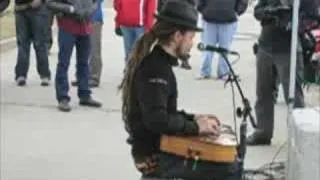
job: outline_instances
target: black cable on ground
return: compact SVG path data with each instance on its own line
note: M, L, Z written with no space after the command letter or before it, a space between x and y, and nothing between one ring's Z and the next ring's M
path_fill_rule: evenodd
M265 164L259 168L255 170L249 169L245 170L244 179L242 180L285 180L285 162L275 162L275 160L286 145L286 141L277 151L272 159L273 160L269 163Z

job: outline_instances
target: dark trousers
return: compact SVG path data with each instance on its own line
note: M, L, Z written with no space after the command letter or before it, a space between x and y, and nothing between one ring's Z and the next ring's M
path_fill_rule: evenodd
M280 83L280 79L278 74L276 65L273 65L272 69L273 73L273 77L275 81L274 82L273 89L274 87L274 91L273 93L276 99L278 96L279 87Z
M281 53L272 53L267 51L262 47L260 47L257 54L257 79L256 92L257 98L255 106L256 115L258 124L258 128L266 138L273 138L274 120L274 107L273 94L275 90L279 83L276 82L278 77L283 87L285 99L288 104L289 89L290 77L290 51ZM302 88L303 78L303 64L302 53L298 53L297 61L295 94L294 105L296 107L304 107L304 97Z
M18 54L17 59L17 63L15 67L15 78L22 77L27 77L29 67L30 59L30 46L32 42L36 53L37 70L41 78L50 78L51 74L50 73L48 60L47 41L48 14L46 9L44 6L37 9L32 9L16 12L15 13L16 31Z
M59 50L58 59L55 83L56 89L56 97L58 101L65 100L71 100L68 94L69 90L68 72L70 61L74 45L76 48L76 74L78 82L78 98L83 99L90 98L91 92L89 88L89 67L88 62L89 56L91 49L90 35L85 35L83 36L70 34L64 31L60 27L58 37Z
M90 66L91 80L99 84L100 83L102 68L103 62L102 64L101 48L102 30L102 25L104 25L100 22L94 22L93 25L93 32L91 36L92 51L89 64Z
M53 37L52 28L54 21L54 13L52 11L48 10L48 22L49 20L48 25L48 50L50 50L52 46L53 42Z

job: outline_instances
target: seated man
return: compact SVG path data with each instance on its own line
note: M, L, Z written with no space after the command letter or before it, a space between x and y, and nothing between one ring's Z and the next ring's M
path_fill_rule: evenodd
M160 178L156 175L152 173L157 170L157 160L153 157L160 152L160 139L161 135L214 135L218 134L219 124L218 120L214 117L209 118L205 116L189 114L182 111L177 111L177 83L172 67L178 65L178 59L184 59L188 56L193 45L193 40L197 31L202 30L197 27L197 14L196 10L191 4L184 1L176 0L172 0L167 3L156 16L158 20L151 30L143 35L141 39L138 40L128 65L125 77L120 87L123 93L123 118L125 122L126 129L130 135L129 142L132 146L132 153L137 168L142 174L143 178Z
M181 68L188 70L191 70L192 68L189 62L189 58L191 57L186 57L186 59L182 61L181 66ZM169 0L159 0L158 3L158 12L160 11L163 6L164 8L164 6L167 2ZM196 0L185 0L194 6L196 5Z

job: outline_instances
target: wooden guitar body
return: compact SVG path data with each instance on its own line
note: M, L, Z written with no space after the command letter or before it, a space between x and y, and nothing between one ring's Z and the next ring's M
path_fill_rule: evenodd
M169 136L165 135L161 137L161 143L160 145L161 151L171 154L176 154L174 155L185 157L186 159L190 159L206 161L213 162L230 163L234 162L237 154L237 146L236 135L232 130L230 126L224 125L221 128L221 133L219 137L211 136L196 136L198 137L191 136L183 137L173 136Z

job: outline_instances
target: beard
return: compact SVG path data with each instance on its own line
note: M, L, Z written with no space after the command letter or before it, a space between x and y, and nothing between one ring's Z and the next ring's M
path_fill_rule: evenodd
M182 61L186 61L191 57L190 52L183 52L182 47L183 46L178 46L176 50L176 52L177 58L181 60Z

